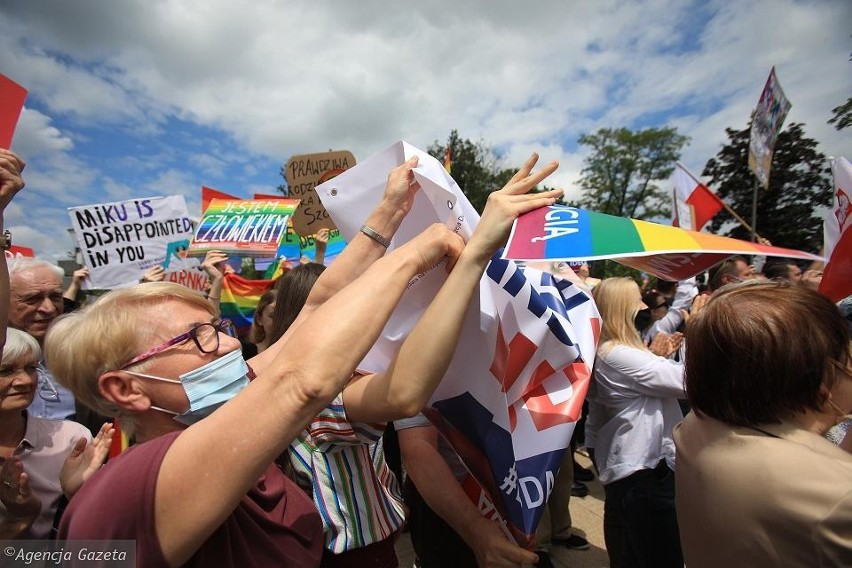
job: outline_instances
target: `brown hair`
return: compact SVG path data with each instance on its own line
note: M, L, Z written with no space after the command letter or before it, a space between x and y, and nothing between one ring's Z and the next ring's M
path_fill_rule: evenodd
M685 379L687 395L694 410L730 424L743 426L776 423L808 408L818 410L826 402L821 386L832 387L835 377L834 362L846 363L849 359L849 334L837 308L829 299L806 287L783 283L757 281L731 285L716 293L703 311L690 320L686 333Z
M313 263L307 263L295 267L283 275L276 284L275 308L273 314L273 320L271 329L267 331L269 338L268 344L272 345L281 338L294 321L303 307L314 284L325 269L324 265Z

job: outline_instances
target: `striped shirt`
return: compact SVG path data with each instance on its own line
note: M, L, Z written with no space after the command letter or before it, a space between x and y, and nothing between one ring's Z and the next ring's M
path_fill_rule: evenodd
M311 494L324 524L326 548L337 553L362 547L388 538L402 526L406 513L397 480L386 464L381 439L386 424L349 423L343 406L342 395L338 395L310 424L290 446L290 461L296 473L297 483Z

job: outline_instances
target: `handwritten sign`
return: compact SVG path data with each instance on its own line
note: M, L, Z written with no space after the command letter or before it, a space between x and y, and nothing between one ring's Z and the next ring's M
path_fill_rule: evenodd
M334 151L322 153L295 155L287 162L285 176L289 190L289 195L302 201L293 218L294 229L299 235L306 236L315 234L320 228L337 229L315 191L316 186L335 177L356 164L355 159L352 153L348 151Z
M189 248L189 255L203 255L210 250L220 250L229 255L259 257L276 257L287 230L287 221L293 214L299 202L293 199L253 200L231 200L213 199L201 219Z
M82 253L83 262L89 270L92 287L106 289L120 286L139 279L144 271L158 264L173 270L182 268L192 228L183 196L166 196L81 206L68 209L76 240Z

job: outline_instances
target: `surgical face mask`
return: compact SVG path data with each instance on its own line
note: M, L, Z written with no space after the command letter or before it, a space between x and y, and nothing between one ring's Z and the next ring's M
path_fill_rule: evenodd
M242 355L241 351L237 349L192 371L180 375L179 380L171 379L129 371L125 372L142 377L161 381L182 384L190 405L188 410L182 413L177 413L163 408L152 406L153 409L174 415L175 420L186 425L191 425L208 416L220 406L231 399L249 384L249 368Z

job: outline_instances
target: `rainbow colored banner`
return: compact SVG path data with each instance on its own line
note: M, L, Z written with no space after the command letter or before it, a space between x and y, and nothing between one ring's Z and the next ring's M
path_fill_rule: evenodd
M678 281L697 275L733 255L758 255L811 260L823 260L820 256L795 250L759 244L650 222L612 216L570 207L554 205L527 213L515 221L503 258L524 261L547 260L571 261L609 259L667 280Z
M265 200L237 200L213 199L201 219L189 248L189 255L202 255L211 250L220 250L228 254L239 256L268 257L276 257L286 234L288 221L292 216L298 205L298 200L279 199Z
M231 319L234 323L240 336L248 332L251 326L256 308L261 296L274 285L275 280L250 280L234 273L226 273L224 277L220 300L220 313L222 317Z

